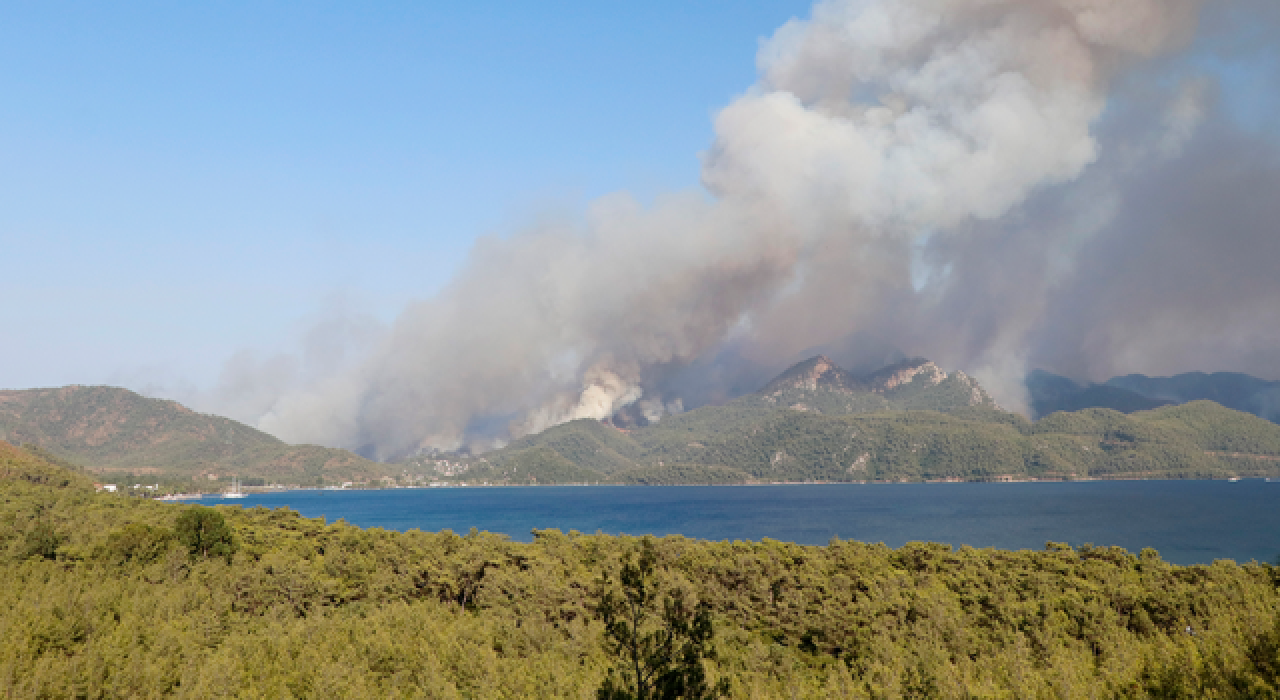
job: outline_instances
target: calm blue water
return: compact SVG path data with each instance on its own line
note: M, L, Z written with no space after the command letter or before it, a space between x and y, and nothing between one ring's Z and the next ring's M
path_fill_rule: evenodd
M625 487L503 487L360 491L300 491L255 495L236 502L207 497L203 502L291 508L306 516L345 520L358 526L405 530L466 532L473 527L529 542L531 528L656 535L677 534L708 540L757 540L765 538L808 544L825 544L833 537L899 546L911 540L1009 549L1042 548L1046 541L1122 546L1133 552L1154 546L1166 560L1180 564L1209 563L1216 559L1275 561L1280 554L1280 483L1246 480L1235 483L1220 481L1133 481L1117 482L715 486Z

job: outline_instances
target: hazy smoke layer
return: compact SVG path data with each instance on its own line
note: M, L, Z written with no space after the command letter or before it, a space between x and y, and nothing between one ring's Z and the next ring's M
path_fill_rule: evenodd
M1176 55L1193 40L1202 3L1195 0L834 0L817 4L810 19L785 24L759 51L760 82L716 116L716 139L704 158L704 192L673 194L644 209L623 193L595 201L581 224L550 225L477 244L466 266L439 297L409 306L364 366L283 394L258 423L282 438L362 448L383 459L423 448L486 447L572 418L603 418L636 401L648 417L739 392L776 364L860 330L979 376L1005 405L1019 406L1020 380L1029 362L1044 361L1082 374L1166 367L1278 341L1276 283L1255 268L1219 290L1228 267L1278 259L1274 193L1245 211L1218 197L1225 190L1280 191L1273 157L1227 127L1201 138L1215 106L1213 83L1191 75ZM1170 351L1168 341L1205 322L1223 332L1188 355ZM1268 320L1249 335L1227 331L1259 313ZM1244 299L1237 318L1219 315L1223 298ZM1215 236L1238 240L1245 247L1218 252Z

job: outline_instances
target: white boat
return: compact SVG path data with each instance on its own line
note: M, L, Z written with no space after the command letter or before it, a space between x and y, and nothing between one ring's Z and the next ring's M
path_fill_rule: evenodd
M223 493L223 498L228 499L236 499L245 498L247 494L241 492L241 486L238 477L233 477L232 485L228 491Z

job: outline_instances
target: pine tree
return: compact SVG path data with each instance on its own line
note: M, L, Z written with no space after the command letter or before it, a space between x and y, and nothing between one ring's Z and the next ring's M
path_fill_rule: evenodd
M222 556L229 560L235 549L232 534L223 516L214 509L197 506L186 511L179 516L175 524L175 532L180 542L187 546L192 558L207 558L211 556Z
M607 645L618 660L597 692L599 700L700 700L728 695L728 679L723 679L713 688L708 685L702 659L714 657L712 647L713 629L709 605L703 603L690 607L681 591L675 590L666 595L660 593L653 576L656 560L652 540L644 539L638 561L633 563L629 556L620 574L621 593L606 578L603 582L598 611L606 624Z

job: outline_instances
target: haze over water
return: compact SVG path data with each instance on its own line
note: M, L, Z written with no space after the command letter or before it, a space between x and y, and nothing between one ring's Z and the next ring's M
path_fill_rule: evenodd
M677 535L709 540L758 540L766 538L812 545L826 544L832 538L884 543L895 548L911 541L930 541L984 548L1041 549L1047 541L1120 546L1136 553L1146 546L1156 548L1166 560L1180 565L1207 564L1217 559L1276 561L1280 551L1280 483L1249 480L1233 483L1222 481L1128 481L1124 482L782 485L753 486L585 487L511 487L352 491L301 491L249 495L244 506L289 507L308 517L340 518L358 526L466 533L470 528L506 534L518 541L531 541L531 529L577 530L585 533Z

